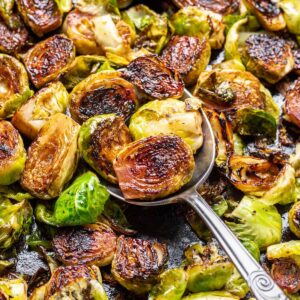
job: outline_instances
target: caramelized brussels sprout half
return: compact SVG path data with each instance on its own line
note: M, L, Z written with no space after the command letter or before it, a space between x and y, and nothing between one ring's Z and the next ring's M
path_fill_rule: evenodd
M181 9L177 12L171 17L171 22L174 27L176 35L182 35L195 36L201 38L206 37L210 44L212 49L221 49L225 39L224 34L225 25L223 23L223 19L221 15L216 13L211 12L194 6L189 6Z
M23 65L16 59L8 55L4 54L0 54L0 115L0 119L11 117L14 112L33 94L29 87L28 77L25 69Z
M102 223L97 223L95 224L91 224L80 227L67 228L58 232L53 239L53 245L55 253L56 253L61 261L66 265L72 265L83 264L90 265L105 266L111 263L115 252L116 244L116 236L110 227Z
M290 229L299 239L300 235L300 202L296 202L291 208L289 211L288 216L288 221Z
M230 293L226 291L214 291L210 292L205 292L193 294L187 296L182 298L182 300L236 300L240 299L239 297L235 296Z
M251 72L256 76L263 79L272 84L276 83L291 71L293 70L294 64L294 59L292 51L287 42L283 39L274 35L266 33L259 33L255 34L251 34L246 40L241 55L242 60L247 70Z
M300 108L299 104L300 98L300 79L297 79L293 85L289 88L285 96L284 109L284 113L285 113L284 117L295 125L299 127L300 127Z
M159 276L162 272L165 264L168 258L168 253L166 245L161 243L143 240L139 239L127 238L123 236L120 236L117 241L117 246L115 255L112 264L112 274L117 281L128 290L138 294L144 294L150 291L153 286L159 281Z
M148 55L141 57L137 58L131 62L123 72L123 77L127 80L133 83L139 89L143 96L147 97L151 99L165 99L170 97L175 98L181 98L183 94L184 88L184 84L181 79L177 72L173 73L170 69L166 67L161 59L154 55Z
M20 177L25 165L26 157L26 151L24 147L22 138L16 129L12 125L10 122L4 120L0 120L0 185L9 185L17 181Z
M54 226L74 226L95 223L103 211L106 202L109 198L109 194L106 188L100 184L98 177L93 172L87 172L76 178L72 184L61 194L55 203L53 212L48 211L44 204L39 204L37 205L35 213L38 220L47 224Z
M91 118L83 124L80 130L78 143L79 145L79 150L85 161L98 173L104 178L110 182L117 183L117 179L113 167L113 161L121 150L132 141L129 131L122 117L119 117L113 114L102 115Z
M25 280L21 278L10 278L12 279L6 278L0 278L0 298L4 300L8 299L13 300L27 300L27 284Z
M173 70L178 72L182 77L184 82L188 85L192 85L196 83L199 76L202 71L204 71L208 64L210 59L211 51L210 46L206 38L201 39L196 37L181 36L173 36L167 45L163 52L161 57L167 67Z
M204 246L200 244L195 244L195 245L188 247L185 252L186 260L186 264L185 269L188 275L188 280L187 289L192 292L212 291L215 290L222 289L232 274L234 269L234 265L230 262L228 258L220 255L215 245L211 244Z
M70 95L71 103L70 111L73 119L80 123L87 121L90 118L97 115L107 114L111 114L113 113L126 119L136 110L137 104L136 96L133 85L131 83L120 77L120 73L116 71L103 71L89 76L78 84L72 91Z
M28 230L32 220L32 208L27 200L16 202L4 197L0 197L0 249L6 249L11 247L14 243L18 241L21 235L26 234Z
M40 90L24 104L20 107L18 111L14 114L12 121L13 125L23 134L30 139L34 139L37 135L40 130L51 116L57 113L64 113L69 103L69 96L64 86L61 82L53 82L48 85Z
M155 100L147 103L140 108L138 110L131 118L129 128L131 135L137 140L159 134L175 134L182 138L186 143L190 145L194 153L201 147L203 142L202 123L202 118L200 112L197 110L190 109L187 107L187 103L176 99L167 99L165 100Z
M119 185L123 194L126 199L135 199L143 201L152 200L165 197L179 190L180 188L191 180L195 166L195 162L191 148L179 137L174 135L158 135L138 140L125 147L117 156L113 164L114 169L118 179Z
M72 177L76 169L78 160L77 145L77 137L79 132L80 126L70 118L65 115L58 113L49 118L49 119L40 131L37 137L28 150L28 156L22 176L21 181L22 187L36 197L43 199L49 199L57 197L61 192L66 184Z
M51 37L38 43L33 47L24 55L23 60L28 73L31 80L35 87L39 88L47 83L56 79L61 74L69 69L75 57L75 48L73 42L64 35L55 35Z
M300 35L300 5L299 1L295 0L281 0L278 4L278 5L283 11L284 18L288 29L291 33L296 35Z

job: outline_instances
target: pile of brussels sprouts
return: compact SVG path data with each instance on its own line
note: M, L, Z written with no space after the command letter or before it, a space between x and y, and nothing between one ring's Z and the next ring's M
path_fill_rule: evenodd
M120 299L179 300L209 300L250 299L249 288L232 263L217 246L207 228L194 212L183 207L186 220L203 242L187 246L182 263L175 268L168 268L168 245L156 241L135 238L136 231L129 225L122 205L110 197L104 183L118 184L125 198L130 200L151 201L168 196L190 181L195 168L194 155L201 147L204 141L201 110L207 115L214 131L217 147L214 172L198 191L226 223L257 261L261 262L290 299L300 299L300 171L300 77L300 0L167 0L152 3L153 7L129 0L0 0L0 299L88 299L107 300L100 269L104 271L103 281L123 286L130 293ZM25 248L38 252L47 264L49 271L47 277L41 278L24 276L16 267L17 256ZM185 86L194 94L192 98L184 99ZM288 223L288 227L283 234L283 222Z

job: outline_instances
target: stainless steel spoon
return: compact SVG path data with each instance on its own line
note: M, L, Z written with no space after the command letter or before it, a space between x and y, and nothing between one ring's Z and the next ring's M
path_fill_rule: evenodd
M121 191L118 187L107 182L105 183L111 195L121 200L134 205L143 206L159 206L179 202L186 202L193 208L206 224L225 251L247 283L255 297L260 300L284 299L288 299L283 292L272 279L248 252L241 243L222 220L216 214L197 191L198 187L206 180L211 172L214 165L215 154L216 148L214 136L211 126L204 112L202 110L203 122L202 126L204 137L204 142L202 147L195 156L196 168L192 180L177 193L163 199L150 202L140 201L129 201L124 198ZM193 97L186 89L184 98Z

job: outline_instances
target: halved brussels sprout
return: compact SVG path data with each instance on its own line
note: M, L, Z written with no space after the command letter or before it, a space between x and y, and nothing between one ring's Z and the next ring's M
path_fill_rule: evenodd
M226 291L214 291L210 292L205 292L194 294L192 294L182 298L182 300L236 300L240 299L240 298Z
M16 0L17 7L19 12L27 26L29 26L34 33L40 37L47 33L52 31L56 29L61 26L62 20L62 15L59 9L55 0L45 0L41 2L40 0Z
M192 85L196 83L199 76L202 71L204 71L208 64L210 59L211 51L210 46L206 38L201 39L196 37L181 36L173 36L167 45L163 52L161 57L167 67L173 70L178 72L182 77L184 82L188 85Z
M14 115L12 121L13 125L23 134L30 139L34 139L37 135L40 130L51 116L57 113L64 113L69 103L69 96L64 86L61 82L53 82L48 85L40 90L24 104L22 105Z
M88 119L82 126L80 130L78 143L79 145L79 150L85 161L98 173L104 178L110 182L117 183L117 179L113 167L113 161L121 150L132 141L129 131L122 118L112 114L101 115Z
M278 31L283 29L286 27L286 23L282 13L277 3L277 2L270 0L243 0L246 6L249 11L255 15L261 24L266 30L273 31Z
M20 177L25 165L26 157L26 151L23 144L23 141L18 131L14 128L10 122L4 120L0 120L0 185L9 185L17 181Z
M181 79L177 72L173 73L170 69L165 66L162 60L158 57L154 55L148 55L141 57L137 58L130 63L124 71L123 75L125 79L133 83L143 94L143 96L148 97L151 99L165 99L169 97L176 98L181 98L183 94L184 88L184 84Z
M167 99L165 100L157 100L149 102L142 106L131 118L129 128L131 135L137 140L151 136L161 134L174 134L180 136L186 143L190 145L194 153L201 147L203 142L202 123L202 118L200 112L197 110L187 108L187 103L176 99Z
M261 200L253 197L244 196L242 200L239 204L234 210L231 214L231 216L236 222L226 222L226 223L239 239L243 240L248 239L256 242L261 250L262 250L273 244L280 242L282 237L282 221L281 216L278 212L275 206L271 206L260 201Z
M208 11L209 10L202 9L195 6L189 6L181 9L177 12L171 17L171 22L175 29L175 33L179 35L183 35L194 36L202 38L204 37L208 39L212 49L221 49L225 39L224 33L225 25L223 24L223 20L222 15Z
M104 71L91 75L74 87L70 95L71 103L70 111L73 119L80 123L87 121L91 117L104 114L111 114L113 113L126 119L135 111L138 104L137 101L133 85L131 83L120 77L120 72L114 71Z
M29 229L32 219L32 208L28 201L24 200L19 202L12 201L5 197L1 197L0 200L0 249L6 249L10 247L19 240L20 236L25 235Z
M278 4L278 5L283 11L284 18L288 29L291 33L296 35L300 35L300 2L297 0L281 0Z
M57 197L61 192L66 184L72 177L76 169L78 160L77 145L77 137L79 132L80 126L70 118L65 115L58 113L49 118L49 119L40 131L37 137L28 150L28 156L22 176L21 181L22 187L35 196L42 199L49 199Z
M290 229L299 239L300 237L300 202L298 201L293 205L289 211L288 216L288 220Z
M170 269L166 271L160 275L160 283L152 288L147 300L180 300L185 291L187 285L188 277L187 273L181 268L174 269Z
M113 166L118 179L119 185L123 194L126 199L135 199L143 201L150 200L154 200L158 198L162 198L174 193L191 180L195 166L195 162L191 148L180 137L173 135L159 135L142 139L134 142L125 147L118 155L114 161Z
M27 284L25 280L21 278L0 278L0 298L4 300L8 299L13 300L27 300Z
M189 247L185 250L186 262L185 269L188 275L188 280L187 289L192 292L212 291L215 290L222 289L232 274L234 269L234 265L230 262L228 258L220 255L215 245L211 244L204 246L200 244L196 244Z
M53 226L74 226L95 223L103 211L106 202L109 198L109 194L106 188L100 184L98 177L93 172L87 172L76 178L72 184L59 196L55 203L53 212L48 211L45 205L41 204L37 205L35 213L37 220Z
M80 227L67 228L58 232L53 239L53 244L54 250L60 260L66 265L72 265L83 264L90 265L105 266L111 263L115 252L117 239L115 234L110 227L102 223L97 223L95 224L91 224Z
M23 65L16 59L8 55L4 54L0 54L0 119L9 117L33 94L29 87L28 77L25 69Z
M285 113L284 117L295 125L299 127L300 127L300 79L297 79L294 83L288 90L285 97L284 108L284 113Z
M38 43L33 47L24 55L23 60L26 68L29 74L31 80L35 87L39 88L49 82L54 80L59 77L62 73L67 71L70 67L75 57L75 48L73 42L64 35L55 35L51 37Z
M159 276L163 270L168 258L167 246L161 243L143 240L139 239L127 238L123 236L120 236L117 241L117 249L112 264L112 274L117 281L128 290L138 294L144 294L150 291L153 286L159 281Z
M246 40L241 55L242 60L247 70L251 72L256 76L265 80L272 84L276 83L291 71L293 70L294 64L294 59L292 51L288 43L283 39L274 35L266 33L256 33L250 35Z

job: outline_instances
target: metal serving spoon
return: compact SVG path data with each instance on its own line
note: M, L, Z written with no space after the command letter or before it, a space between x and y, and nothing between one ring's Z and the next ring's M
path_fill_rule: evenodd
M179 202L186 202L193 208L206 224L225 251L247 283L255 297L260 300L267 300L278 299L283 300L288 299L283 292L272 279L248 252L241 243L222 220L210 207L197 191L198 187L207 179L213 169L215 157L216 146L213 132L208 119L204 112L202 111L203 122L202 126L204 137L204 142L202 147L195 155L196 168L191 181L178 192L166 198L149 202L141 201L130 201L125 199L120 189L116 186L107 182L104 182L111 195L121 200L134 205L143 206L159 206ZM186 90L183 98L189 98L193 96Z

